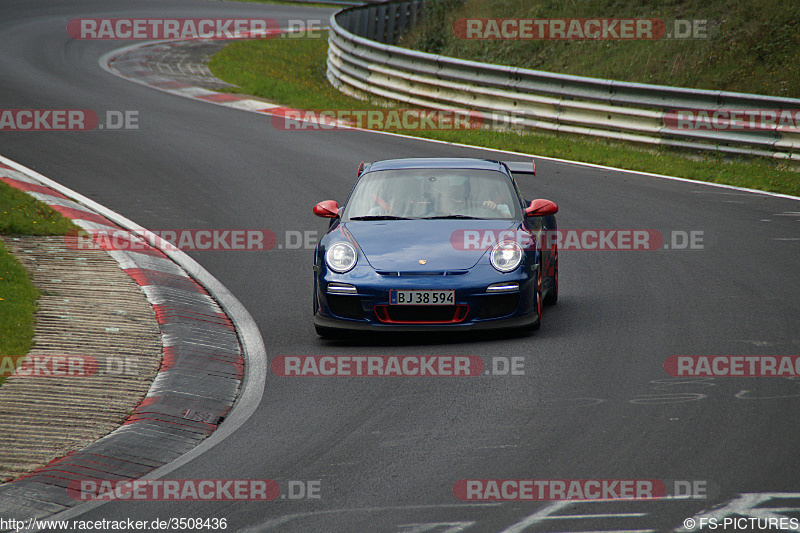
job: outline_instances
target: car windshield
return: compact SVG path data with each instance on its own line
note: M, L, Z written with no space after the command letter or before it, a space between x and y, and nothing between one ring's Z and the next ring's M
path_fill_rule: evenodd
M521 208L511 181L505 174L496 171L465 169L400 169L368 172L359 180L346 205L343 220L439 219L453 218L502 219L519 218Z

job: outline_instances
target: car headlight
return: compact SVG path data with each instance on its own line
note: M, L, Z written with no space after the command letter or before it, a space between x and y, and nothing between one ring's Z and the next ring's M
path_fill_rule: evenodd
M348 243L340 242L331 246L326 252L326 262L329 268L335 272L342 273L349 271L355 266L357 257L354 247Z
M496 245L492 250L490 256L490 262L494 268L501 272L508 272L512 271L518 267L522 261L523 255L523 250L516 242L510 241L508 242L502 242Z

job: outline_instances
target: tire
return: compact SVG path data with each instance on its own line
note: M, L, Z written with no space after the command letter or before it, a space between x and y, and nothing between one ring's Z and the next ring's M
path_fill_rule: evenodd
M555 258L555 263L553 279L553 286L547 293L543 301L545 305L553 305L557 303L558 299L558 256L556 251Z
M534 324L530 326L530 330L535 331L539 330L541 326L543 315L542 283L542 267L541 262L538 271L538 277L536 295L535 294L537 309L538 317L538 321Z

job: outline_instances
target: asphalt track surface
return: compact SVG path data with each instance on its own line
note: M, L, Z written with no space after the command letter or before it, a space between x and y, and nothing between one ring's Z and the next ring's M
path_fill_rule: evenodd
M703 232L703 250L565 251L560 254L560 302L546 309L542 329L533 335L421 336L322 341L315 335L311 320L312 250L189 252L245 305L261 329L268 355L462 355L524 357L525 375L464 378L288 378L268 374L262 403L246 424L216 447L170 474L175 479L221 479L321 480L320 499L264 502L112 502L85 512L79 519L227 518L229 530L330 531L494 531L675 530L686 517L738 498L740 493L795 493L800 498L799 421L800 381L781 378L726 378L689 381L668 377L662 365L670 355L795 355L800 353L800 205L794 200L539 159L536 176L520 183L527 198L544 197L560 204L559 228L644 229ZM197 1L68 1L6 0L0 4L0 101L4 109L138 110L138 131L0 133L0 152L151 229L270 228L281 241L286 231L324 231L327 224L310 213L317 200L346 198L359 161L411 156L498 156L492 152L357 131L293 132L275 130L265 117L177 97L128 82L100 69L100 56L129 42L72 40L65 31L68 20L79 17L270 17L279 20L328 17L328 9ZM452 495L455 481L481 478L703 480L711 487L709 499L555 504L547 502L465 503ZM783 499L772 507L800 507L796 499ZM545 514L573 514L574 518L541 519Z

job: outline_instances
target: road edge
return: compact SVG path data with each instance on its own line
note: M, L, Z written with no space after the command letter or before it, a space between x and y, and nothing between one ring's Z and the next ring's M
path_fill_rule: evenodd
M187 254L162 240L154 234L118 213L19 163L0 155L0 163L39 182L43 185L67 197L125 229L136 233L185 271L190 277L200 284L219 305L230 320L236 332L245 362L243 375L238 394L230 409L215 431L198 444L176 458L156 468L139 479L158 479L193 460L216 446L242 426L255 411L263 396L266 377L267 361L266 349L256 322L238 299L218 280ZM47 517L52 520L68 519L100 506L106 502L83 502Z

